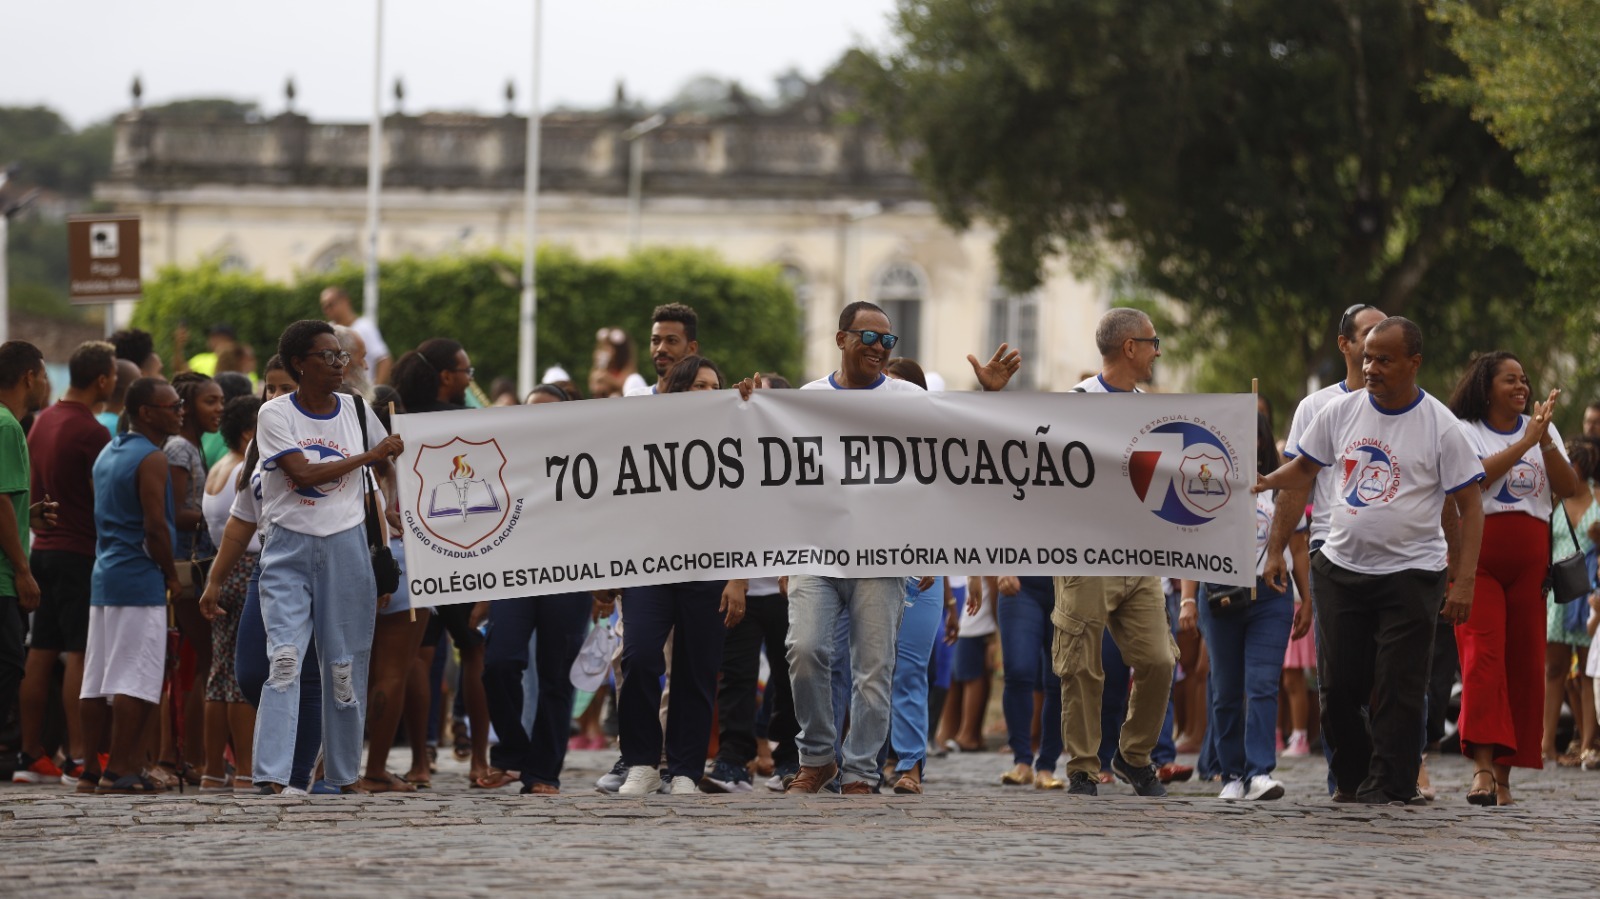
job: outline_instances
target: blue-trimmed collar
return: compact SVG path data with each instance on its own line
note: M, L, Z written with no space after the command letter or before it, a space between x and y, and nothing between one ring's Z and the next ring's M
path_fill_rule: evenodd
M304 416L316 420L332 420L338 417L341 410L343 401L337 392L332 395L336 401L334 410L330 414L322 415L314 414L301 405L298 400L298 390L290 393L291 402L297 411Z
M855 388L846 387L838 382L836 378L837 372L832 372L828 377L829 384L833 389L840 390L867 390L874 389L882 385L887 379L887 375L881 372L877 380L865 387Z
M1494 433L1504 436L1514 436L1522 431L1524 424L1524 417L1519 413L1516 423L1511 430L1502 431L1492 426L1486 417L1480 421L1485 428Z
M1368 399L1373 408L1383 414L1388 415L1400 415L1410 411L1420 404L1427 395L1425 391L1419 387L1415 398L1403 408L1396 410L1385 409L1378 404L1370 391L1367 392Z
M1103 374L1096 374L1096 379L1107 392L1111 393L1130 392L1113 386L1103 378Z

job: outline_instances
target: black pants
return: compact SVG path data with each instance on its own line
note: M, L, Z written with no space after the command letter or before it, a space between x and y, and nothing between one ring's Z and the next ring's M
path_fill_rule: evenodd
M567 747L574 694L570 670L584 641L593 601L589 593L571 593L528 598L498 600L491 605L483 677L491 722L500 740L490 753L494 767L519 772L524 784L541 783L558 787ZM523 728L524 693L523 680L529 661L529 644L536 634L535 661L538 677L538 701L531 732Z
M1331 748L1330 767L1339 792L1364 798L1409 799L1415 795L1424 735L1424 699L1429 680L1436 620L1442 604L1446 580L1445 571L1408 570L1386 575L1366 575L1343 569L1320 554L1313 558L1312 568L1323 734Z
M1454 625L1440 617L1436 617L1435 636L1428 691L1428 704L1426 718L1426 746L1436 746L1444 739L1450 699L1459 666L1458 652Z
M14 596L0 596L0 729L4 729L17 703L20 685L25 671L27 649L25 645L26 625L26 614L21 611L18 598ZM0 771L10 771L16 760L14 753L0 758Z
M780 594L747 597L746 617L726 635L718 696L719 746L717 760L741 769L756 757L756 717L760 651L765 646L770 669L764 700L769 706L768 737L774 742L773 757L775 765L798 764L798 752L795 741L799 726L795 717L785 645L788 626L788 600Z
M669 777L685 776L697 781L703 776L711 731L715 695L726 632L719 606L725 581L704 581L630 588L622 591L623 645L621 660L623 679L619 695L619 728L623 762L628 766L654 766L660 763L664 745ZM660 722L661 677L666 673L665 646L670 632L673 640L671 687L665 735Z

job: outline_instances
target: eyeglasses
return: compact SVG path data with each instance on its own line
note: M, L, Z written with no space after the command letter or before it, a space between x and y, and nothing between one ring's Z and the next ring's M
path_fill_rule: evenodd
M1159 353L1161 339L1158 337L1144 338L1146 337L1132 337L1128 339L1138 342L1146 342L1152 344L1152 348Z
M892 350L900 338L894 334L868 329L845 329L846 332L856 334L863 345L868 346L879 344L886 350Z
M330 366L343 366L348 364L352 360L352 356L349 352L330 350L323 350L310 352L307 357L314 357L319 358L326 364Z
M1363 311L1374 308L1371 304L1358 303L1347 308L1342 315L1340 320L1338 333L1342 336L1352 331L1353 317Z
M181 400L171 404L152 404L155 408L164 409L176 413L181 413L184 406L184 402Z
M450 369L450 371L458 373L465 373L469 380L472 379L475 373L475 367L469 367L465 368L458 368Z

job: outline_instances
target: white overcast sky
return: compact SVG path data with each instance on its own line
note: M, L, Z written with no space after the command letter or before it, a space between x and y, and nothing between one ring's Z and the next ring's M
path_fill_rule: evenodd
M363 120L370 114L376 0L275 0L269 3L214 0L45 0L7 4L0 25L0 105L49 105L79 127L129 107L129 85L136 72L142 77L147 105L203 95L257 101L268 115L282 111L284 79L295 76L298 111L320 120ZM813 79L853 44L884 42L894 0L545 0L541 104L596 107L608 104L620 78L630 94L652 104L664 101L692 76L707 74L739 80L752 92L770 96L773 76L793 66ZM449 110L504 111L503 86L509 77L517 84L519 111L526 109L531 65L532 0L386 0L384 7L383 83L385 112L392 110L392 80L403 76L407 111Z

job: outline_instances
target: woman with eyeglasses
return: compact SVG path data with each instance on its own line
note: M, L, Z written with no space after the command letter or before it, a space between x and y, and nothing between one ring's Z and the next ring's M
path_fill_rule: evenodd
M456 733L456 755L463 760L470 758L469 779L471 787L492 789L515 783L516 777L492 767L488 759L489 707L483 684L484 638L478 627L488 615L488 603L462 603L435 607L429 620L418 657L425 670L430 670L446 630L460 653L461 675L461 696L465 704L469 726L467 734ZM402 356L394 365L390 379L407 414L463 410L474 372L469 355L459 342L446 338L430 338ZM404 779L419 786L432 785L428 770L411 770Z
M378 597L364 529L366 468L383 465L404 450L400 437L389 434L370 408L339 392L349 360L327 322L305 320L290 325L280 338L279 353L297 389L261 406L256 435L262 461L260 602L267 636L268 672L258 711L254 751L256 783L279 789L289 784L298 727L300 669L314 635L322 671L324 764L327 782L342 788L359 779L371 645L376 611L389 597Z

